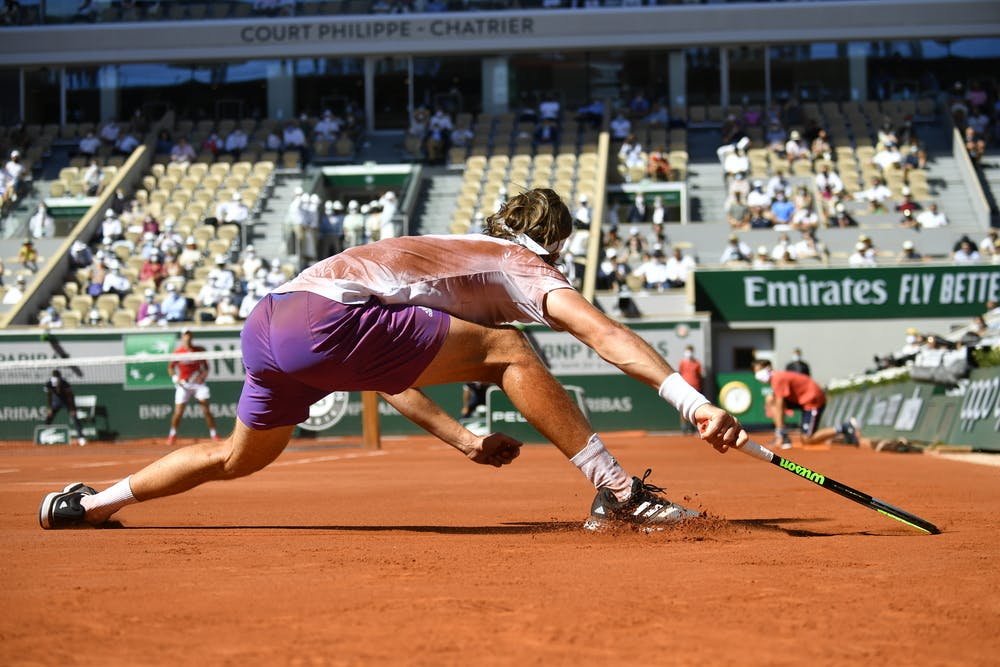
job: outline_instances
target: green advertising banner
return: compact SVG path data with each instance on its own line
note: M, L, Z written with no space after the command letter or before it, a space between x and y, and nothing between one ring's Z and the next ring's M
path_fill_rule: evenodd
M178 338L175 332L158 332L157 333L127 334L123 336L125 354L131 357L141 358L146 355L159 355L171 353L178 343ZM167 371L167 365L161 361L154 363L147 363L131 362L126 364L125 385L127 389L152 389L169 387L173 386L170 375Z
M982 313L985 301L1000 299L1000 266L949 266L865 268L773 269L766 271L698 270L695 275L696 309L710 311L727 321L813 320L911 318L916 308L927 317L970 317Z

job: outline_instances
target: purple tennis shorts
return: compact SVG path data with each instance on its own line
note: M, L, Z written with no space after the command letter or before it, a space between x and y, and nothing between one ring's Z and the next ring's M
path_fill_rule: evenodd
M267 295L252 311L241 333L241 339L246 378L236 413L244 424L257 430L301 423L308 418L309 406L334 391L374 390L394 394L409 388L434 358L445 340L450 327L450 316L443 312L413 305L386 305L373 298L362 305L346 305L309 292L302 291Z

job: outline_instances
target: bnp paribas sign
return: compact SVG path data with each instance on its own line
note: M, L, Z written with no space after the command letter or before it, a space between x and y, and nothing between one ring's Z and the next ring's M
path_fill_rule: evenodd
M857 268L743 270L700 270L695 273L697 309L710 311L727 321L834 319L872 319L926 317L970 317L984 313L984 304L989 300L1000 300L1000 265L911 267Z

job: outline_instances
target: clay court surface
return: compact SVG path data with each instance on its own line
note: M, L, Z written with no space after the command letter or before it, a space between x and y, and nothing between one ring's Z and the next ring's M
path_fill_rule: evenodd
M613 434L604 439L633 475L653 467L652 481L668 487L669 496L708 511L709 517L663 534L595 534L579 530L594 495L585 479L550 446L527 446L514 465L501 470L471 464L447 447L427 438L387 439L378 453L341 441L294 443L273 465L255 476L124 509L120 529L41 531L36 511L42 495L78 479L102 488L167 451L163 445L142 443L53 448L14 446L0 447L3 579L0 618L0 665L805 665L997 665L1000 645L1000 468L913 454L889 454L849 448L791 450L789 458L937 523L944 534L928 536L736 451L723 456L691 437Z

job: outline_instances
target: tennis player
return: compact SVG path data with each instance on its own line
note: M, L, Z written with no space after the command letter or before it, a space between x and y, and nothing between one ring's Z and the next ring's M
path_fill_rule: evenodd
M215 423L210 404L210 390L206 382L209 371L209 365L205 359L190 359L182 357L178 359L171 359L168 363L167 369L175 386L175 408L172 415L167 445L175 445L177 432L185 407L192 398L200 404L212 440L218 439ZM186 327L181 334L181 343L172 351L176 356L205 351L205 348L194 344L192 331Z
M401 237L355 247L317 263L264 298L251 313L241 334L246 376L233 433L223 441L200 443L176 450L99 493L79 482L47 495L40 505L40 523L44 529L101 524L126 505L183 492L205 482L243 477L263 468L283 451L297 424L307 419L309 406L332 391L375 390L402 414L477 463L501 467L517 458L521 443L501 433L476 436L428 398L420 386L475 381L499 384L528 421L578 467L598 490L585 528L596 530L619 524L652 531L698 514L658 495L663 489L628 475L611 455L578 407L547 369L521 332L504 322L536 322L567 331L625 373L650 386L700 430L701 437L721 452L744 445L748 437L736 419L690 387L648 343L623 325L608 318L573 289L553 264L572 229L572 217L564 202L551 189L535 189L513 197L485 222L484 235Z

